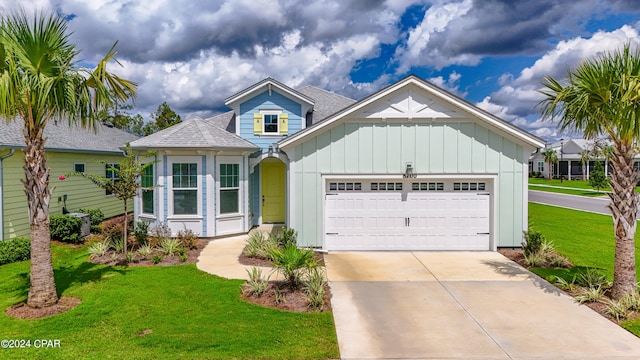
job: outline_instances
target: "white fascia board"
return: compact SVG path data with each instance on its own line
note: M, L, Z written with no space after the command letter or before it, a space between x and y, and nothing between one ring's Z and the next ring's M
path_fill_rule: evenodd
M258 82L257 86L247 89L225 100L225 105L232 107L233 104L241 101L242 99L253 96L255 94L271 87L275 88L284 95L288 97L302 102L311 106L315 105L315 103L312 99L307 97L303 97L302 94L295 92L295 90L286 88L270 79L261 84Z
M341 112L311 127L282 140L279 144L281 148L286 147L300 141L313 133L321 130L350 115L396 91L408 85L413 84L441 99L483 120L522 141L536 148L544 147L545 143L541 140L514 126L486 112L467 102L460 99L429 83L414 76L410 76L390 86L371 96L362 100Z

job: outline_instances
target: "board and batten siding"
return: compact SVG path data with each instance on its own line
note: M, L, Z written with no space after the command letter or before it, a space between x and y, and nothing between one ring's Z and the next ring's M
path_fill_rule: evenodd
M296 133L302 129L302 105L280 94L274 90L269 91L267 90L240 104L240 131L239 136L266 150L269 146L274 144L287 135L272 135L262 136L254 134L254 113L258 113L262 110L282 110L282 112L288 114L288 134Z
M57 152L49 151L47 155L47 165L50 169L49 189L53 189L49 210L51 215L61 215L64 204L62 196L67 195L66 206L69 211L74 212L81 208L100 208L106 217L112 217L123 213L123 203L113 195L107 196L104 190L98 187L88 180L81 177L69 177L63 181L59 180L60 176L74 171L74 163L84 163L86 173L105 176L105 165L96 162L100 160L116 163L122 160L122 156L114 155ZM23 155L22 151L16 151L14 155L3 161L4 199L4 238L7 239L20 236L29 236L29 223L27 201L23 186L20 180L24 178L23 161ZM133 211L132 202L128 202L128 210Z
M495 223L498 228L493 230L495 245L504 247L521 246L524 216L523 197L527 150L515 142L472 121L456 121L436 122L415 120L411 122L377 121L352 121L342 123L295 146L291 167L295 184L292 189L295 209L292 226L298 231L299 244L303 246L322 246L322 208L323 204L321 175L328 174L403 174L407 162L412 162L416 174L442 175L461 174L490 174L497 175L498 188L497 209Z

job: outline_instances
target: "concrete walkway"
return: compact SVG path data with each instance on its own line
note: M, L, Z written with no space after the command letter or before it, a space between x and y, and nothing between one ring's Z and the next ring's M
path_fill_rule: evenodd
M640 340L587 307L579 305L570 297L521 267L495 252L335 252L324 256L332 293L332 303L341 357L345 359L640 359Z

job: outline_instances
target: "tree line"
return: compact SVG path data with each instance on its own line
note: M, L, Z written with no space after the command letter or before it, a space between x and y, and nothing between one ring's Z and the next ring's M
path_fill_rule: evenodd
M132 104L125 103L115 100L112 105L98 112L97 117L101 123L110 123L115 127L139 136L146 136L154 133L179 123L183 120L175 111L173 111L166 101L160 104L155 112L150 114L152 121L145 123L142 115L129 113L133 108Z

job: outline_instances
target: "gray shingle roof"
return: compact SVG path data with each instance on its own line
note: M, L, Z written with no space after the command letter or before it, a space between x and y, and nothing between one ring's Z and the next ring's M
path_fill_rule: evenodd
M148 136L135 141L130 144L133 149L153 149L174 148L193 149L191 148L206 149L220 149L257 150L258 147L221 127L217 126L214 122L195 117Z
M95 130L91 129L85 129L78 126L69 126L68 121L56 121L50 120L45 129L44 136L48 139L45 146L46 150L80 152L113 153L122 153L120 147L139 138L135 135L116 128L100 124ZM5 119L0 118L0 147L11 148L22 148L25 146L23 134L23 122L20 118L7 123Z
M228 112L217 115L206 119L205 121L209 122L219 127L228 131L228 132L235 133L235 113L232 111L228 111Z
M347 107L355 103L357 101L313 86L306 86L297 90L297 91L315 100L314 109L312 116L311 124L314 124Z

